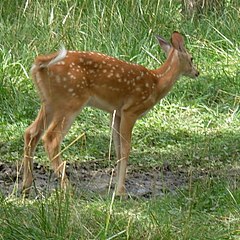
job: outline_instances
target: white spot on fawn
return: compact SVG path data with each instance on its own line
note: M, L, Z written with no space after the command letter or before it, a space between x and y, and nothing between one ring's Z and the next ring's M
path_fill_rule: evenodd
M57 65L65 65L65 62L63 61L61 61L56 64Z
M61 80L60 76L57 75L56 78L56 82L59 83L61 82Z

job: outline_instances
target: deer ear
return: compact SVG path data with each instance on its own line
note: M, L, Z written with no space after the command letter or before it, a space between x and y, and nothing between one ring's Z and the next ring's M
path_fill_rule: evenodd
M166 54L167 56L169 52L169 51L171 47L171 43L170 45L165 39L158 35L156 37L161 47Z
M185 51L184 44L184 40L183 36L178 32L177 31L173 32L171 39L171 42L173 46L173 47L179 51Z

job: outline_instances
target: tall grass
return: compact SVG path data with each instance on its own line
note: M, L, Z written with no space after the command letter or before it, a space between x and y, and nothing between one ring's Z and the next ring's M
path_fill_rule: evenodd
M168 194L163 198L149 200L139 199L129 199L127 202L112 198L107 199L103 199L99 197L79 199L74 197L57 192L49 198L45 200L25 201L17 200L1 199L0 207L0 238L3 239L167 239L238 239L239 235L239 225L240 221L239 214L239 191L220 181L205 179L192 186L189 185L189 189L180 191L174 196Z
M39 107L39 100L28 74L34 58L37 54L49 53L58 49L62 43L69 49L92 50L103 52L126 60L142 64L150 68L156 68L159 64L147 53L150 52L162 62L164 58L155 40L155 34L160 34L169 39L172 30L178 30L186 35L187 46L193 54L201 72L199 80L193 82L186 79L179 81L172 92L149 115L154 127L158 126L162 131L157 139L166 141L160 137L171 129L177 133L177 129L172 125L175 114L191 115L188 126L199 121L199 126L196 131L202 131L202 125L209 125L221 128L224 121L227 129L232 127L225 121L230 121L234 129L238 123L239 87L238 81L239 69L239 50L238 45L239 33L237 24L239 17L238 8L229 2L221 15L213 12L208 16L203 16L196 19L189 19L182 14L180 2L170 1L127 1L123 4L118 1L16 1L10 7L7 1L2 1L0 5L1 13L1 37L0 58L2 63L0 82L0 97L1 117L0 121L2 125L1 133L10 139L19 142L24 128L27 124L33 120ZM145 128L149 124L149 118L144 118L140 124L141 128L136 128L139 135L137 142L146 137L142 132L150 131ZM92 119L92 110L85 110L83 119L88 118ZM82 132L96 126L87 124L81 123ZM169 119L164 129L162 122L162 112ZM99 135L105 132L108 136L107 125L103 125L103 129L100 125ZM107 119L105 114L99 113L97 119L102 118L104 123ZM183 116L183 122L178 121L179 126L183 124L185 116ZM151 144L153 136L146 140ZM15 147L18 155L21 147ZM172 141L169 133L166 139ZM19 131L12 131L16 126ZM96 146L97 153L100 147ZM174 114L168 114L169 110Z

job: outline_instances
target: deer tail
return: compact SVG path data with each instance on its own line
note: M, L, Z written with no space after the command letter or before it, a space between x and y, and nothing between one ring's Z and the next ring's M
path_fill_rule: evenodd
M65 58L67 54L67 50L63 47L62 46L61 50L56 53L51 54L46 56L39 56L36 58L34 63L31 69L31 71L32 73L38 70L44 69L56 64L57 63Z

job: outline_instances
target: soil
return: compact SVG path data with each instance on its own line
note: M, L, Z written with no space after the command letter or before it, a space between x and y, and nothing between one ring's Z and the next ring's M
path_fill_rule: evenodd
M196 175L191 179L188 172L180 171L172 171L170 167L166 165L159 169L154 169L147 171L139 169L132 169L129 166L126 183L127 194L132 197L139 197L148 198L161 196L170 192L174 194L178 189L181 189L189 185L189 181L198 178L198 179L207 174L201 173ZM88 193L105 195L113 191L115 184L115 174L113 169L109 168L103 168L99 169L99 165L93 162L89 163L74 163L67 165L66 171L72 185L77 193ZM22 172L21 167L15 164L5 163L0 163L0 193L5 196L9 196L12 194L20 195L22 180ZM34 179L33 188L31 191L31 197L39 197L44 196L56 188L59 183L52 171L46 166L34 162Z
M142 170L136 170L129 168L126 183L127 194L133 197L143 197L147 198L155 196L160 196L168 192L174 192L181 187L186 186L188 179L186 174L182 172L174 172L170 170L168 166L161 169L155 169L147 172ZM101 194L106 194L114 190L115 183L115 173L113 169L109 168L105 168L97 169L97 164L93 163L86 163L78 164L68 164L66 171L72 185L77 193L85 192ZM14 164L0 162L0 193L5 196L8 196L14 193L20 194L22 179L22 172L21 167ZM33 189L30 193L35 197L39 195L45 194L50 191L55 189L58 185L58 181L51 170L47 167L40 164L34 163L34 180Z

